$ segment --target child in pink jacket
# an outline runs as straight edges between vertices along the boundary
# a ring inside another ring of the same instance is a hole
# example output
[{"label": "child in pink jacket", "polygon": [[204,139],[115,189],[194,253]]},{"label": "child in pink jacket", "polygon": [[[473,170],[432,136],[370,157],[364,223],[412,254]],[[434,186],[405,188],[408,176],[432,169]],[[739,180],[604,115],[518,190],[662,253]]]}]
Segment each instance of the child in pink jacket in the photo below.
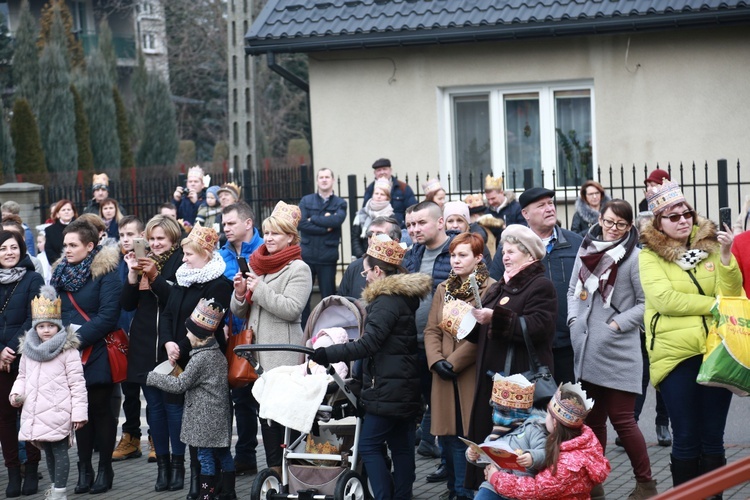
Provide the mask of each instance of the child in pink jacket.
[{"label": "child in pink jacket", "polygon": [[64,328],[61,321],[61,302],[53,287],[43,286],[38,297],[32,300],[32,327],[20,341],[19,350],[21,357],[18,376],[10,392],[10,402],[15,407],[23,406],[19,436],[19,440],[27,441],[44,450],[52,485],[45,495],[50,499],[65,499],[69,467],[68,449],[72,443],[73,432],[87,423],[87,393],[79,351],[79,341],[74,331]]}]

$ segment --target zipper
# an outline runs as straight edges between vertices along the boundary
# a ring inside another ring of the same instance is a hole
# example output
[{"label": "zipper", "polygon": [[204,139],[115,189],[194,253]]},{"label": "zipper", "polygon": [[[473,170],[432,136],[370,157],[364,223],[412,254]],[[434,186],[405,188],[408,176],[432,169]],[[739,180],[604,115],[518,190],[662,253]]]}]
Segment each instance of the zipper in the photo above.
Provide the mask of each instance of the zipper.
[{"label": "zipper", "polygon": [[650,345],[650,350],[652,350],[653,352],[654,347],[656,331],[656,327],[659,319],[660,319],[661,314],[662,313],[658,312],[652,317],[650,324],[650,328],[652,332],[652,337]]},{"label": "zipper", "polygon": [[156,330],[155,353],[155,363],[159,364],[158,363],[158,356],[159,348],[158,350],[159,342],[159,331],[160,315],[159,300],[157,296],[157,307],[156,326]]}]

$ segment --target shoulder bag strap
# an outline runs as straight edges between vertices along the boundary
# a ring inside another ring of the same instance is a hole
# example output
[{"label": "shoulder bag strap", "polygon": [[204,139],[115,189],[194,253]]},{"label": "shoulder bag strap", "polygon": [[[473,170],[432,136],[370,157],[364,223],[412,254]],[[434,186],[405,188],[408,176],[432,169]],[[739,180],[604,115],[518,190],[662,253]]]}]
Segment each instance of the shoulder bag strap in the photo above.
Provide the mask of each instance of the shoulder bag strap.
[{"label": "shoulder bag strap", "polygon": [[526,345],[529,355],[530,369],[534,372],[538,371],[539,367],[541,364],[537,355],[536,351],[530,338],[527,329],[525,318],[523,316],[519,316],[518,319],[521,326],[522,331]]},{"label": "shoulder bag strap", "polygon": [[[697,279],[694,275],[690,270],[686,270],[686,272],[696,286],[698,290],[701,295],[707,296],[707,295],[702,288]],[[705,318],[705,316],[701,316],[702,321],[704,329],[705,335],[708,336],[709,332],[709,328]]]},{"label": "shoulder bag strap", "polygon": [[[67,291],[68,298],[79,313],[86,321],[90,321],[90,318],[77,303],[74,298],[73,294],[69,291]],[[92,347],[91,345],[81,350],[81,363],[85,366],[89,358],[92,351]]]}]

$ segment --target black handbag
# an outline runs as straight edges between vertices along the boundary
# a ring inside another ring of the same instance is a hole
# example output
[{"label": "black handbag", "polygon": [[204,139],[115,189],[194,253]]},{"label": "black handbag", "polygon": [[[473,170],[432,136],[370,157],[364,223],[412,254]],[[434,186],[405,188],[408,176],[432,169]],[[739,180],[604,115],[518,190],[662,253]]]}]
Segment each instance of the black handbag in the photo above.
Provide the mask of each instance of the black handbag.
[{"label": "black handbag", "polygon": [[[529,362],[530,370],[521,373],[526,379],[535,384],[534,397],[534,407],[542,409],[545,409],[550,400],[554,395],[558,388],[548,366],[541,365],[535,349],[528,334],[526,322],[523,316],[518,317],[529,356]],[[514,354],[515,346],[511,345],[507,352],[504,371],[506,375],[510,375],[510,367]]]}]

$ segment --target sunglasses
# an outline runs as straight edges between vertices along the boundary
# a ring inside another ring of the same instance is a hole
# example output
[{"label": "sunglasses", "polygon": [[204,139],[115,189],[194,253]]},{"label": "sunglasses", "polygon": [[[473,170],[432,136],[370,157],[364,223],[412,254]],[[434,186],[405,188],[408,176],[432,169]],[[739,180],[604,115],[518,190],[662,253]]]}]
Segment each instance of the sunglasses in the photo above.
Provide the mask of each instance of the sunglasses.
[{"label": "sunglasses", "polygon": [[673,214],[662,216],[662,219],[669,219],[670,222],[675,223],[679,222],[684,216],[684,220],[691,220],[694,216],[692,211],[689,210],[679,214]]}]

